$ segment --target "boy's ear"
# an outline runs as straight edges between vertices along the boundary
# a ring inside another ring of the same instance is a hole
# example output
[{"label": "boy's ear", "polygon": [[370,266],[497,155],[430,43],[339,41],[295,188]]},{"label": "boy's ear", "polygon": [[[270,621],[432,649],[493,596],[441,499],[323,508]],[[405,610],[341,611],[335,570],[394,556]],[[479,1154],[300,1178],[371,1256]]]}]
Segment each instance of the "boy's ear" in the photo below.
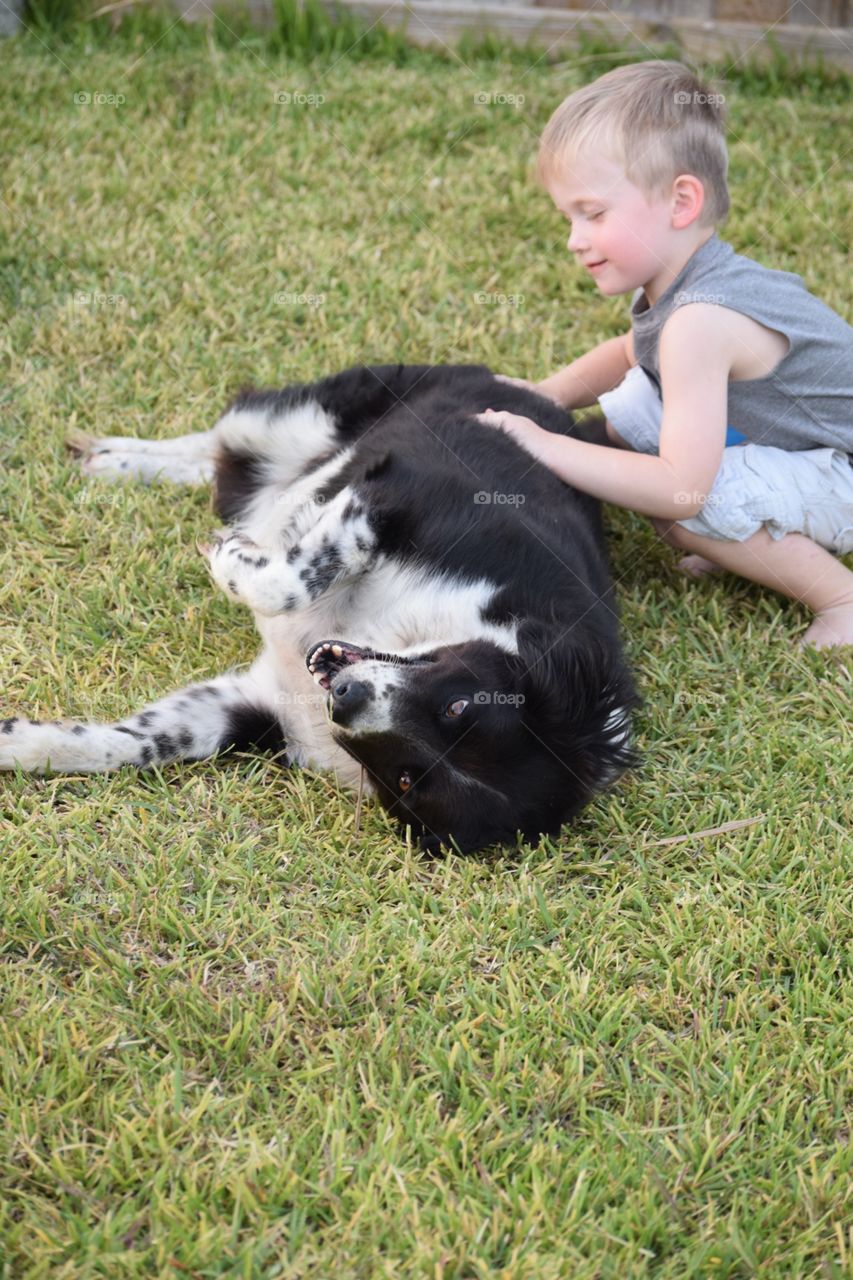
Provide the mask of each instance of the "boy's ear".
[{"label": "boy's ear", "polygon": [[683,229],[692,224],[700,217],[704,207],[705,199],[704,185],[699,178],[691,174],[682,174],[675,178],[672,189],[672,224],[674,229]]}]

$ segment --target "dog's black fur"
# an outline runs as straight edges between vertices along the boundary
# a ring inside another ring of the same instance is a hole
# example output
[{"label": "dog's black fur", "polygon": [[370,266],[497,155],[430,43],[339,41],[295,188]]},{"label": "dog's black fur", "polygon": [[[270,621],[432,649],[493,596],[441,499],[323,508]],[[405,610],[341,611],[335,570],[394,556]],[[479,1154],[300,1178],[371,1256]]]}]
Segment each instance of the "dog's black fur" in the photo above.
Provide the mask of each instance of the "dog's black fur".
[{"label": "dog's black fur", "polygon": [[[452,843],[464,851],[557,832],[595,793],[636,760],[629,743],[630,711],[638,701],[620,646],[618,623],[597,501],[565,485],[506,434],[473,418],[488,407],[526,414],[550,431],[594,437],[554,404],[524,388],[497,381],[484,366],[360,366],[311,385],[242,393],[210,434],[185,438],[200,480],[214,471],[217,511],[234,528],[205,549],[215,578],[229,595],[253,607],[266,645],[247,685],[236,677],[183,691],[109,730],[133,738],[126,751],[92,739],[101,726],[71,726],[38,744],[32,721],[8,720],[0,766],[110,768],[124,762],[145,764],[259,743],[284,747],[291,761],[332,768],[352,783],[352,759],[363,766],[384,807],[428,846]],[[150,476],[129,446],[144,451],[148,442],[89,441],[83,467],[92,473]],[[310,695],[327,702],[328,718],[286,701]],[[205,736],[193,721],[218,701]],[[89,754],[82,763],[67,744],[88,738]]]}]

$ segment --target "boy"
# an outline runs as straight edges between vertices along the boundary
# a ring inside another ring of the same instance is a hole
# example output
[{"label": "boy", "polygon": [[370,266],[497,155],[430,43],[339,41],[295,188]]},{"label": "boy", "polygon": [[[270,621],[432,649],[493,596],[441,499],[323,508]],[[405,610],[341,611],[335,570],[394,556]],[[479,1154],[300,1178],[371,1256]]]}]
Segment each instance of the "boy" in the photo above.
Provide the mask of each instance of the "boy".
[{"label": "boy", "polygon": [[[718,239],[714,228],[728,212],[727,163],[720,100],[678,62],[654,61],[618,68],[568,97],[551,117],[539,145],[539,179],[572,226],[568,247],[606,296],[633,292],[631,332],[603,343],[539,384],[524,383],[570,410],[601,403],[610,447],[591,444],[546,432],[526,417],[489,410],[478,419],[507,431],[565,481],[602,499],[650,516],[660,537],[689,553],[679,567],[698,575],[722,567],[805,603],[816,615],[800,643],[823,647],[853,643],[853,574],[837,557],[853,550],[853,328],[807,291],[799,276],[762,267]],[[728,422],[747,442],[725,448]]]}]

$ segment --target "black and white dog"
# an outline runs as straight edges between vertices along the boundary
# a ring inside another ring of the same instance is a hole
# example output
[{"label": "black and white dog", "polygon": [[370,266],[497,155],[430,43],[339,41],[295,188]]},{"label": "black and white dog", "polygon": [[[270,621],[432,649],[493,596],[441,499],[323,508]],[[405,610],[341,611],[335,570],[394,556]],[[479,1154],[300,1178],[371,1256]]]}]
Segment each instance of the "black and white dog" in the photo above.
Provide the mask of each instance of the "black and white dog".
[{"label": "black and white dog", "polygon": [[93,476],[214,483],[218,515],[231,526],[200,547],[220,588],[253,611],[264,648],[250,667],[180,690],[116,724],[41,723],[16,717],[0,722],[0,767],[77,773],[203,758],[227,749],[274,748],[290,763],[332,771],[354,787],[362,770],[385,808],[427,846],[454,845],[463,851],[557,832],[594,794],[636,761],[629,741],[631,708],[638,702],[621,650],[597,502],[565,485],[505,434],[472,416],[491,406],[525,414],[555,433],[574,431],[569,414],[524,388],[497,381],[484,366],[359,366],[315,383],[271,391],[244,390],[211,431],[161,442],[114,437],[86,441],[82,469]]}]

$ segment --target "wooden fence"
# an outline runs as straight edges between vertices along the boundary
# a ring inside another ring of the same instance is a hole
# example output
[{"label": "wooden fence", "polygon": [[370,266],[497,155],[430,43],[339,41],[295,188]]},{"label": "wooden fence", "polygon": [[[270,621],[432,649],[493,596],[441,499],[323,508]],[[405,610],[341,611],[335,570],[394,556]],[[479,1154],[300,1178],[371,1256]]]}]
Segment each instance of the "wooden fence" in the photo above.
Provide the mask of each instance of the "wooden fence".
[{"label": "wooden fence", "polygon": [[[792,59],[821,59],[853,73],[853,0],[733,0],[609,0],[533,0],[523,5],[512,0],[367,0],[321,0],[331,9],[342,3],[369,24],[380,23],[392,29],[404,28],[410,40],[421,45],[453,45],[464,32],[476,35],[498,34],[522,44],[530,40],[557,56],[577,45],[580,35],[599,36],[642,51],[671,41],[693,59],[734,61],[771,53],[770,36]],[[273,19],[272,0],[245,0],[258,25],[269,25]],[[211,9],[197,0],[175,0],[176,7],[191,20],[209,17]],[[726,15],[753,13],[754,21],[736,20]],[[791,21],[808,17],[809,23]]]}]

